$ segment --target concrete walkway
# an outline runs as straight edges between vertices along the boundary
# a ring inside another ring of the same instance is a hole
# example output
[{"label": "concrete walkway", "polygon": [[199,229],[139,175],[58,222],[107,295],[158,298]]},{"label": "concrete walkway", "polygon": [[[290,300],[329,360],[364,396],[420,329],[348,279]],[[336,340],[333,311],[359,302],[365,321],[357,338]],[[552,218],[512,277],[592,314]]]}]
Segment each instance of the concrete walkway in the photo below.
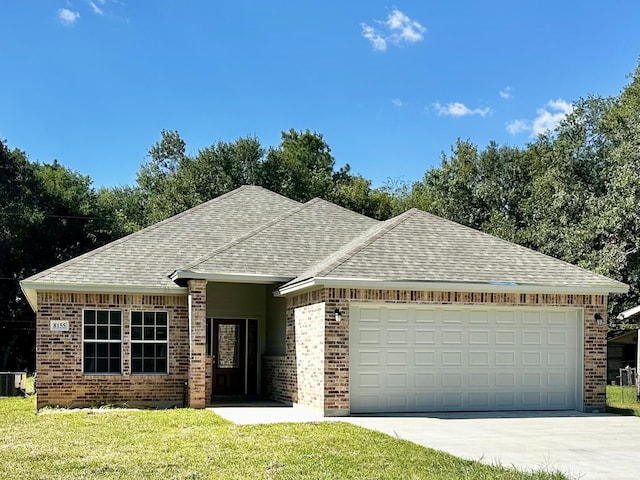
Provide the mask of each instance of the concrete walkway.
[{"label": "concrete walkway", "polygon": [[601,414],[585,414],[578,412],[508,412],[443,414],[380,415],[325,418],[316,411],[298,407],[290,407],[268,402],[257,406],[232,406],[211,408],[218,414],[238,424],[250,424],[292,422],[343,421],[366,428],[375,430],[431,448],[444,451],[460,457],[492,464],[498,463],[523,469],[559,470],[581,480],[637,480],[640,476],[640,418]]}]

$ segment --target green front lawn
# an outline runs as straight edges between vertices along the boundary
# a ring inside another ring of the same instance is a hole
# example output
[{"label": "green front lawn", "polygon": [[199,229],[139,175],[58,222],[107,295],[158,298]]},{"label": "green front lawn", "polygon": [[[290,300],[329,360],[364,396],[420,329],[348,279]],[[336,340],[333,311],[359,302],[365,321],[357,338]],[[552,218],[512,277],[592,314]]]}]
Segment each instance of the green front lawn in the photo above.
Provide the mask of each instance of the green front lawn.
[{"label": "green front lawn", "polygon": [[530,474],[464,460],[385,435],[340,422],[238,426],[224,420],[210,411],[185,409],[147,411],[112,409],[88,410],[46,410],[36,415],[34,397],[26,399],[16,398],[0,398],[0,478],[73,478],[198,479],[203,478],[266,479],[379,478],[404,479],[567,479],[562,474],[545,472]]},{"label": "green front lawn", "polygon": [[609,385],[606,392],[607,404],[607,411],[611,413],[640,416],[640,402],[638,402],[636,395],[636,387],[622,387]]}]

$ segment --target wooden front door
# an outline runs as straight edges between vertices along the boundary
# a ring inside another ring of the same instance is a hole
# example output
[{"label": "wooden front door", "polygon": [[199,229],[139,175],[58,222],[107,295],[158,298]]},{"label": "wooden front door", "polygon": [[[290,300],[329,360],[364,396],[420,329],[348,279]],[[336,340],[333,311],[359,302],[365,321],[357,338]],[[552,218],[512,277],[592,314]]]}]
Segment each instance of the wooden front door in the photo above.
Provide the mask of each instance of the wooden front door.
[{"label": "wooden front door", "polygon": [[257,348],[258,344],[257,321],[253,319],[207,319],[207,352],[212,358],[212,396],[225,395],[255,395],[257,391]]}]

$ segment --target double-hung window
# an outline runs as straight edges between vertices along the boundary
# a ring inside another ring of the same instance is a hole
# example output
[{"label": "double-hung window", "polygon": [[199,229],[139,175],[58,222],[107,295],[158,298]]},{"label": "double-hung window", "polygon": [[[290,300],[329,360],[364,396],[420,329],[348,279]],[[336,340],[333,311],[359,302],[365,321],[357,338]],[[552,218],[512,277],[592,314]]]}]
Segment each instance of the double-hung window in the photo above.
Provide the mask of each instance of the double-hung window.
[{"label": "double-hung window", "polygon": [[97,310],[84,310],[83,315],[83,369],[85,374],[122,374],[122,315],[121,311]]},{"label": "double-hung window", "polygon": [[168,316],[167,312],[155,311],[135,311],[131,313],[131,374],[164,374],[168,373]]}]

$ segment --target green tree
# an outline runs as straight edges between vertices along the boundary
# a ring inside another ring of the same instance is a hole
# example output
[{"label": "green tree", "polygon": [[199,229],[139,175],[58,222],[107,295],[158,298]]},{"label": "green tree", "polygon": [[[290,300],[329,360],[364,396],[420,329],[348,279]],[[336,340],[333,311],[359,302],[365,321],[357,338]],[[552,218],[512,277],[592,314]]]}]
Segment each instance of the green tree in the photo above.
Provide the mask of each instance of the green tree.
[{"label": "green tree", "polygon": [[282,132],[280,145],[276,148],[270,148],[262,169],[262,185],[271,190],[298,201],[305,202],[315,197],[330,198],[334,187],[333,176],[334,160],[329,146],[324,139],[322,135],[308,130],[299,132],[291,129],[287,132]]},{"label": "green tree", "polygon": [[83,176],[62,166],[56,160],[51,164],[30,163],[25,153],[19,150],[10,150],[5,142],[0,142],[0,286],[0,370],[33,368],[34,328],[34,316],[20,290],[19,280],[88,251],[116,238],[119,234],[113,215],[99,216],[96,193],[91,189],[89,177]]}]

